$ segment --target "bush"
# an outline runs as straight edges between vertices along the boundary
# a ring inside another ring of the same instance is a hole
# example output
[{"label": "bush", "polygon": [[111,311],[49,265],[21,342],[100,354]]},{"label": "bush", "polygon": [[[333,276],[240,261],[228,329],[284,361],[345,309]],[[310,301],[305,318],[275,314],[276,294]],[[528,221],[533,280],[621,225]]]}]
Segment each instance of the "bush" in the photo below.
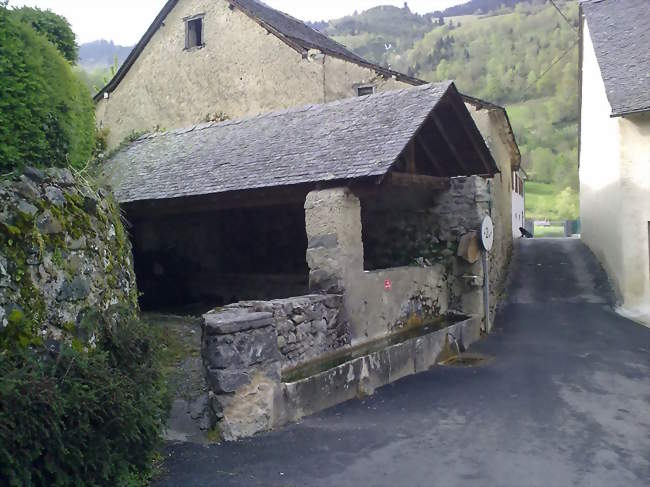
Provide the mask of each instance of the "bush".
[{"label": "bush", "polygon": [[28,25],[20,21],[15,13],[0,5],[0,172],[9,172],[20,168],[25,164],[39,167],[66,166],[83,167],[92,154],[94,140],[94,106],[88,90],[80,79],[74,74],[70,65],[61,55],[54,45]]},{"label": "bush", "polygon": [[0,476],[10,485],[123,485],[138,482],[150,472],[153,455],[166,419],[167,403],[164,384],[153,343],[147,327],[136,320],[125,318],[123,312],[118,320],[96,315],[100,331],[96,349],[88,352],[79,347],[65,344],[55,353],[50,350],[17,349],[0,351]]},{"label": "bush", "polygon": [[12,11],[22,22],[27,23],[35,30],[46,37],[56,47],[66,60],[73,64],[77,63],[78,53],[78,47],[76,43],[75,35],[67,19],[49,10],[42,10],[37,8],[25,7],[21,7]]}]

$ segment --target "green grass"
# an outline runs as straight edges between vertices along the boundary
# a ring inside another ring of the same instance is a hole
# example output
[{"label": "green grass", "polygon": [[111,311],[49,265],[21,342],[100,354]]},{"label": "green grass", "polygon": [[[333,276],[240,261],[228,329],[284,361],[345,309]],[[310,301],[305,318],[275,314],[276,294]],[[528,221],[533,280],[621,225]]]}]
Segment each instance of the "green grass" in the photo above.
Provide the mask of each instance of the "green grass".
[{"label": "green grass", "polygon": [[555,198],[557,191],[551,184],[530,182],[526,182],[525,189],[526,219],[540,220],[543,219],[556,220],[560,218],[555,207]]},{"label": "green grass", "polygon": [[525,187],[526,219],[539,220],[545,219],[552,220],[564,220],[568,218],[558,206],[557,199],[560,190],[551,184],[527,181]]},{"label": "green grass", "polygon": [[535,226],[534,233],[534,237],[564,237],[564,226]]}]

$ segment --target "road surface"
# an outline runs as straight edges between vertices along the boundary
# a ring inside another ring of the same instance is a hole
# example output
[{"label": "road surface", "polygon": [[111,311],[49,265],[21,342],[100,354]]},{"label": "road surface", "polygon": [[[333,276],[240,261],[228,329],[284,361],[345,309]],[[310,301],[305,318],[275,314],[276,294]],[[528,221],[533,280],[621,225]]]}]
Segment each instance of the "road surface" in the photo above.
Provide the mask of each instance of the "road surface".
[{"label": "road surface", "polygon": [[496,318],[494,333],[471,348],[494,358],[488,365],[472,368],[438,367],[382,388],[368,399],[351,401],[278,431],[235,443],[217,445],[169,444],[165,451],[165,474],[156,484],[162,486],[267,486],[288,487],[311,486],[444,486],[606,486],[650,486],[650,330],[613,313],[611,292],[598,262],[578,239],[538,239],[518,241],[505,301]]}]

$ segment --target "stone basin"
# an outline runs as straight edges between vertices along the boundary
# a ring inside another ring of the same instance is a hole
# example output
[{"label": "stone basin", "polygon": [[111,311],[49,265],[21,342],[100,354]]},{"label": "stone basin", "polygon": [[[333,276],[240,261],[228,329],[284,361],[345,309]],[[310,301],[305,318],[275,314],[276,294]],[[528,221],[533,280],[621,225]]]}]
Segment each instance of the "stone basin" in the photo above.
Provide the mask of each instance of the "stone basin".
[{"label": "stone basin", "polygon": [[[464,320],[442,327],[422,328],[366,344],[366,353],[360,353],[365,348],[359,348],[337,357],[328,357],[318,363],[307,364],[301,367],[284,372],[281,387],[280,400],[275,402],[276,425],[285,424],[357,397],[362,397],[373,393],[378,388],[410,375],[425,371],[438,363],[439,358],[448,356],[449,343],[448,334],[461,338],[466,348],[480,338],[480,319],[470,317]],[[309,375],[317,370],[320,365],[321,371]]]}]

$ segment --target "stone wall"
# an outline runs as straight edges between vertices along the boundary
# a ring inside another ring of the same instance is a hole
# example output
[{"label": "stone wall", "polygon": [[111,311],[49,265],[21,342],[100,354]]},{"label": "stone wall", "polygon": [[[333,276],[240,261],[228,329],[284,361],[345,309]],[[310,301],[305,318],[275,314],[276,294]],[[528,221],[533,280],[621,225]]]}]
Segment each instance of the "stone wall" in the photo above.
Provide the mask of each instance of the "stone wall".
[{"label": "stone wall", "polygon": [[489,199],[485,200],[483,211],[491,216],[494,224],[494,245],[489,255],[490,279],[491,322],[494,320],[498,298],[503,291],[513,247],[512,227],[512,169],[520,164],[520,157],[513,139],[508,135],[509,123],[506,117],[502,111],[483,108],[479,108],[469,103],[465,103],[482,135],[492,155],[496,162],[500,172],[489,180],[487,189],[483,191]]},{"label": "stone wall", "polygon": [[131,258],[131,247],[123,227],[118,207],[108,192],[91,187],[80,178],[76,179],[68,169],[53,169],[42,171],[29,168],[15,180],[5,180],[0,183],[0,338],[4,335],[21,341],[71,339],[83,344],[92,344],[94,337],[92,325],[83,318],[91,311],[104,310],[111,306],[121,304],[137,310],[137,292]]},{"label": "stone wall", "polygon": [[211,390],[211,406],[214,416],[214,422],[226,439],[248,436],[257,432],[270,429],[276,422],[273,405],[277,395],[281,371],[329,354],[350,344],[349,329],[341,311],[342,297],[335,295],[310,295],[271,301],[255,301],[236,303],[204,315],[203,320],[202,354],[207,380]]},{"label": "stone wall", "polygon": [[[490,193],[488,180],[475,176],[452,179],[450,189],[433,195],[430,203],[417,209],[386,210],[365,221],[368,226],[366,236],[376,244],[388,246],[388,256],[404,242],[398,231],[406,232],[410,244],[408,258],[413,265],[368,271],[364,271],[364,246],[362,238],[361,200],[348,188],[336,188],[313,192],[308,195],[305,204],[308,243],[307,260],[310,267],[310,284],[312,291],[329,291],[336,290],[344,295],[344,307],[350,322],[353,344],[384,336],[402,327],[433,320],[451,309],[474,315],[483,315],[482,272],[480,263],[468,263],[455,256],[460,237],[479,228],[482,217],[490,212]],[[418,255],[419,247],[411,245],[413,241],[425,243],[425,253]]]},{"label": "stone wall", "polygon": [[450,189],[432,193],[427,200],[412,197],[412,191],[406,190],[361,199],[362,213],[362,232],[364,259],[364,270],[384,269],[405,266],[425,266],[449,261],[456,253],[460,237],[468,232],[476,230],[480,225],[482,214],[488,210],[486,197],[489,198],[484,180],[476,177],[470,178],[461,177],[451,179]]},{"label": "stone wall", "polygon": [[309,295],[269,301],[245,301],[226,306],[223,311],[228,313],[240,310],[247,313],[254,312],[266,312],[271,313],[273,326],[277,334],[277,343],[282,359],[283,368],[298,365],[334,351],[350,344],[350,334],[348,324],[341,313],[342,299],[341,295]]}]

